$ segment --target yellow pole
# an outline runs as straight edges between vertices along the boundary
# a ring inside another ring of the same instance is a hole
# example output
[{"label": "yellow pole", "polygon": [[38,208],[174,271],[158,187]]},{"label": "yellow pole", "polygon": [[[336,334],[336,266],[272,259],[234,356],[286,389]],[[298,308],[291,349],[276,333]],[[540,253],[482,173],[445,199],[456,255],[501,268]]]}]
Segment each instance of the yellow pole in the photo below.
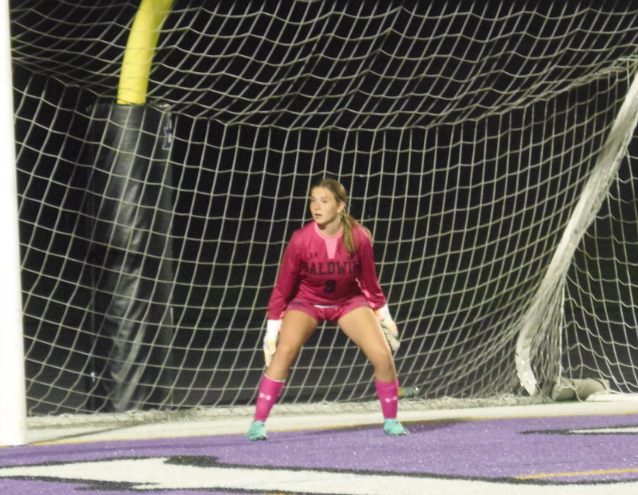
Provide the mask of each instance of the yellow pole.
[{"label": "yellow pole", "polygon": [[145,104],[151,67],[160,32],[161,26],[170,12],[174,0],[142,0],[132,26],[124,56],[118,91],[118,104],[123,105],[136,104],[140,105]]}]

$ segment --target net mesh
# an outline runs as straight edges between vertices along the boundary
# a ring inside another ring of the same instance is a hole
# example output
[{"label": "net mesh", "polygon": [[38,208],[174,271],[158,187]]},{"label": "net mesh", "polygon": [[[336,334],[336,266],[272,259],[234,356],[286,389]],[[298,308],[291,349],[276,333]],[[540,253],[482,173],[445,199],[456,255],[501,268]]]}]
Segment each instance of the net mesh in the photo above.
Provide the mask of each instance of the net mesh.
[{"label": "net mesh", "polygon": [[636,394],[638,390],[636,367],[638,344],[636,337],[636,282],[638,262],[636,255],[637,236],[635,226],[638,219],[635,200],[636,179],[635,175],[636,143],[631,146],[596,220],[577,251],[567,280],[566,291],[566,315],[563,332],[565,336],[563,359],[566,377],[573,379],[586,379],[591,378],[607,382],[611,391],[627,394]]},{"label": "net mesh", "polygon": [[[351,194],[351,212],[373,231],[378,273],[404,340],[395,360],[402,384],[419,386],[422,398],[480,398],[522,393],[514,361],[519,328],[631,83],[636,66],[637,9],[613,3],[594,8],[575,3],[539,7],[523,2],[424,2],[415,7],[389,2],[217,2],[209,7],[189,0],[177,0],[163,26],[149,84],[149,104],[171,114],[170,193],[170,227],[171,261],[170,341],[151,343],[171,357],[157,365],[172,376],[164,399],[142,401],[140,408],[240,407],[252,403],[263,368],[261,341],[267,303],[284,248],[292,232],[308,221],[306,198],[310,185],[327,174],[342,181]],[[105,143],[93,133],[99,103],[115,104],[123,53],[137,7],[128,2],[52,2],[28,0],[11,4],[29,414],[108,412],[108,401],[98,385],[105,380],[94,304],[96,259],[91,207],[105,200],[89,189],[96,170],[88,156]],[[632,250],[627,243],[634,239],[633,183],[627,161],[600,216],[582,244],[568,279],[563,330],[536,341],[534,359],[539,381],[551,384],[559,374],[606,376],[624,390],[637,387],[633,360]],[[356,347],[331,325],[322,325],[303,349],[282,396],[282,404],[356,404],[374,399],[372,370]]]}]

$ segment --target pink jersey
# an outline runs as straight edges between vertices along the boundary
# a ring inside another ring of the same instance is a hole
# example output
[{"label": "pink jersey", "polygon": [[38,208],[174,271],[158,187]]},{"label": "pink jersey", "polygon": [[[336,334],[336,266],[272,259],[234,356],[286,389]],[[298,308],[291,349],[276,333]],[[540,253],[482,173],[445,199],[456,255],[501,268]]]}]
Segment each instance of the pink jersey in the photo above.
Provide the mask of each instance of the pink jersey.
[{"label": "pink jersey", "polygon": [[364,295],[375,311],[386,304],[386,298],[378,282],[371,240],[363,228],[355,228],[353,234],[357,248],[354,257],[351,259],[341,240],[342,232],[330,238],[322,235],[316,223],[312,222],[294,232],[284,254],[275,286],[268,305],[268,319],[281,319],[288,304],[294,298],[300,298],[314,305],[329,306],[346,304],[353,296]]}]

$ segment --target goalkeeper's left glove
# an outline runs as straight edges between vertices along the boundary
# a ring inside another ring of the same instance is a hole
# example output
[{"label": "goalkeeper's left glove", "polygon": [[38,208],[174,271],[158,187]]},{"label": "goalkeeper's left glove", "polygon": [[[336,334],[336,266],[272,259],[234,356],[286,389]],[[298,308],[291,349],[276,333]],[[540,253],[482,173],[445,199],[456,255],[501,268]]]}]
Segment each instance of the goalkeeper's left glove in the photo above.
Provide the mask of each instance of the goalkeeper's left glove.
[{"label": "goalkeeper's left glove", "polygon": [[394,353],[400,345],[398,329],[390,314],[387,304],[375,311],[375,313],[390,347]]}]

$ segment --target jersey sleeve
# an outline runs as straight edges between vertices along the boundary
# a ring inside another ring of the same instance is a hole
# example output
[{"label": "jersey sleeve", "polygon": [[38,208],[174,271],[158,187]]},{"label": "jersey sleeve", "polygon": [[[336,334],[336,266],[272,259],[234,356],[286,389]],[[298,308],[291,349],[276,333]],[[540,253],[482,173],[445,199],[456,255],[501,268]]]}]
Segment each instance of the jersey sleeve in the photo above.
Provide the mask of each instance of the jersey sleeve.
[{"label": "jersey sleeve", "polygon": [[370,304],[373,310],[378,310],[386,304],[387,300],[379,283],[377,275],[371,239],[362,228],[359,232],[359,241],[358,252],[361,264],[361,268],[359,280],[359,284],[364,295]]},{"label": "jersey sleeve", "polygon": [[268,319],[273,320],[277,320],[282,319],[285,310],[292,297],[296,287],[300,268],[299,249],[297,240],[297,236],[294,234],[286,248],[279,268],[279,273],[268,304]]}]

